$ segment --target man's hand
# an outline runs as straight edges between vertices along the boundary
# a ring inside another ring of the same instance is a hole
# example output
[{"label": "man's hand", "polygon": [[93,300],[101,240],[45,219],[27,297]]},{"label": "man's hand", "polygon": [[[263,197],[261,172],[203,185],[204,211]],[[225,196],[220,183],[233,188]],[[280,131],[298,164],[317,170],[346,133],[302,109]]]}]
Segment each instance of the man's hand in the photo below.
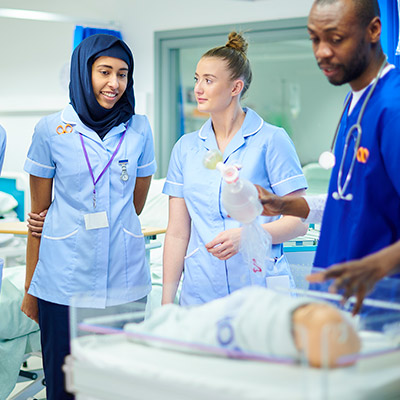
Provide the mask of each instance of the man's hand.
[{"label": "man's hand", "polygon": [[354,316],[360,311],[363,301],[367,294],[371,292],[377,282],[385,276],[384,268],[375,262],[371,262],[370,258],[366,257],[360,260],[352,261],[334,265],[322,272],[320,272],[307,276],[307,280],[311,282],[323,282],[331,279],[335,280],[329,288],[330,293],[338,293],[339,291],[343,291],[342,305],[352,296],[356,296],[356,303],[352,312]]},{"label": "man's hand", "polygon": [[282,213],[283,201],[281,197],[274,194],[265,189],[259,185],[255,185],[259,194],[259,198],[263,206],[263,210],[262,215],[270,216],[274,216],[281,215]]}]

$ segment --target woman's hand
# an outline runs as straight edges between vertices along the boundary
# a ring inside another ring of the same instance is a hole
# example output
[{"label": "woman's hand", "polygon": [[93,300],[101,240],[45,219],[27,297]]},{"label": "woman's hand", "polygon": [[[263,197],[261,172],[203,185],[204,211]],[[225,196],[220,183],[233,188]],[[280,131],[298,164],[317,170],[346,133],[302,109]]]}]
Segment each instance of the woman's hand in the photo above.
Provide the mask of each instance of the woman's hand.
[{"label": "woman's hand", "polygon": [[38,323],[39,323],[38,318],[38,309],[37,298],[27,293],[25,293],[22,303],[21,307],[21,311],[25,313],[28,317]]},{"label": "woman's hand", "polygon": [[37,237],[41,237],[41,235],[45,218],[48,210],[47,209],[37,214],[32,212],[28,213],[29,218],[27,220],[28,223],[27,226],[32,236]]},{"label": "woman's hand", "polygon": [[222,232],[216,236],[213,240],[205,245],[206,248],[209,253],[221,260],[226,260],[238,253],[239,249],[241,233],[241,228],[234,228]]}]

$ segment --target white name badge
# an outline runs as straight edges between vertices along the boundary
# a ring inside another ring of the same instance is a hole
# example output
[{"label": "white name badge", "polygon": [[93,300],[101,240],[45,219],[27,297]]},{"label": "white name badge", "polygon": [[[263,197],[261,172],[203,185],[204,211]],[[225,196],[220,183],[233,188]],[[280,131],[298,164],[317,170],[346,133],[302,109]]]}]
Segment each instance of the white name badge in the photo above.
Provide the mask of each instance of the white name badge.
[{"label": "white name badge", "polygon": [[101,212],[86,214],[84,216],[86,230],[105,228],[109,226],[108,221],[107,215],[106,211],[102,211],[104,212]]},{"label": "white name badge", "polygon": [[272,276],[266,277],[266,287],[270,289],[290,289],[290,280],[288,275],[281,275],[277,276]]}]

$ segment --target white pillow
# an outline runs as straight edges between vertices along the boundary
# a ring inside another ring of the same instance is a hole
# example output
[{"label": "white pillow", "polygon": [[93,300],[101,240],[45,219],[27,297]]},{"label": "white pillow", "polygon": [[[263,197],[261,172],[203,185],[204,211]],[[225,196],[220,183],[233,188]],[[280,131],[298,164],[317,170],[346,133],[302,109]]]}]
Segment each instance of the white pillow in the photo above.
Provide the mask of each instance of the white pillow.
[{"label": "white pillow", "polygon": [[18,203],[16,199],[11,195],[7,193],[0,191],[0,215],[2,215],[8,212],[9,212],[18,206]]}]

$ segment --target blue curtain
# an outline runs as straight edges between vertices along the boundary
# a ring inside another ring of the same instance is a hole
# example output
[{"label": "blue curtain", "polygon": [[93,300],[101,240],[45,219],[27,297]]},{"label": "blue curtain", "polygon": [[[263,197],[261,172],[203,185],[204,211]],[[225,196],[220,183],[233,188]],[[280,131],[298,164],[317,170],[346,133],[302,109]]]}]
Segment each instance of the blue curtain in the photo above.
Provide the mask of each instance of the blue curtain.
[{"label": "blue curtain", "polygon": [[81,26],[77,26],[75,27],[74,36],[73,49],[75,49],[82,40],[92,35],[97,34],[108,34],[113,35],[121,39],[122,39],[122,35],[120,31],[105,29],[86,27]]},{"label": "blue curtain", "polygon": [[397,0],[397,4],[398,22],[398,42],[396,50],[396,56],[400,56],[400,0]]},{"label": "blue curtain", "polygon": [[388,56],[388,61],[400,68],[400,47],[399,24],[399,18],[400,0],[379,0],[379,4],[381,12],[382,27],[382,31],[381,40],[384,53]]}]

